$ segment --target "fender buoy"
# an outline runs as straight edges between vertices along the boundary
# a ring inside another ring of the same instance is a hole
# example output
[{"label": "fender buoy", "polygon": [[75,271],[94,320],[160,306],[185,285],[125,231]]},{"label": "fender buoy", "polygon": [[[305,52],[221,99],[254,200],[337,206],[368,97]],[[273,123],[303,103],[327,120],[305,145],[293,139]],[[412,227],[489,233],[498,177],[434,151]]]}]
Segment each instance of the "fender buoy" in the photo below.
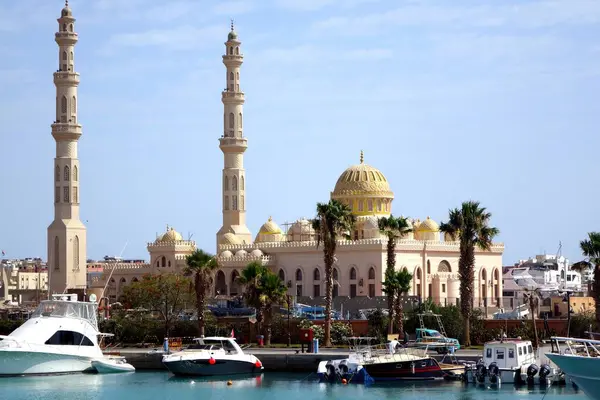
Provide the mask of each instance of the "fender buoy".
[{"label": "fender buoy", "polygon": [[216,361],[215,359],[211,357],[209,360],[209,364],[212,365],[213,365],[217,362]]},{"label": "fender buoy", "polygon": [[261,368],[262,366],[261,362],[258,360],[256,360],[255,365],[256,368]]}]

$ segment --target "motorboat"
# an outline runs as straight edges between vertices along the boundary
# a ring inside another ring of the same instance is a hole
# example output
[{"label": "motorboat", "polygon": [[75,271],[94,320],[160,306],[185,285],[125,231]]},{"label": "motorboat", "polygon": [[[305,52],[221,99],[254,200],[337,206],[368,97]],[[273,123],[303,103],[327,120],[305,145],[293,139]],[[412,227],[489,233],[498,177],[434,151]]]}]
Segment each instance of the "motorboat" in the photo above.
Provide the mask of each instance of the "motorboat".
[{"label": "motorboat", "polygon": [[208,337],[204,338],[195,338],[194,343],[180,351],[164,355],[161,361],[171,373],[181,376],[210,376],[260,373],[264,368],[260,360],[252,354],[245,354],[234,338],[228,337]]},{"label": "motorboat", "polygon": [[531,341],[518,338],[503,338],[499,340],[486,342],[483,351],[483,356],[478,362],[465,366],[464,378],[465,382],[490,385],[513,384],[531,384],[550,385],[560,379],[560,371],[548,363],[540,362],[537,358]]},{"label": "motorboat", "polygon": [[[547,353],[546,356],[561,369],[561,371],[587,395],[591,400],[600,400],[600,340],[570,338],[566,337],[551,337],[552,344],[556,346],[553,353]],[[566,345],[561,350],[560,342],[562,342]]]},{"label": "motorboat", "polygon": [[[324,361],[320,362],[317,369],[317,374],[321,382],[327,382],[346,381],[346,383],[368,383],[380,381],[411,380],[443,380],[463,373],[464,365],[448,364],[439,362],[428,354],[429,347],[437,345],[422,344],[415,346],[402,346],[396,341],[384,346],[371,346],[369,342],[375,338],[368,337],[347,338],[352,342],[349,357],[344,359]],[[444,346],[447,344],[438,344]]]},{"label": "motorboat", "polygon": [[135,368],[131,364],[127,363],[127,360],[123,357],[103,357],[103,358],[92,360],[91,363],[92,367],[99,373],[114,373],[131,372],[135,372]]},{"label": "motorboat", "polygon": [[98,331],[97,318],[97,305],[94,294],[90,296],[90,302],[78,301],[77,294],[61,294],[52,296],[51,300],[42,300],[29,319],[7,336],[0,336],[0,376],[12,376],[44,374],[59,374],[89,372],[96,371],[92,364],[92,360],[103,360],[104,356],[98,344],[98,336],[102,334]]}]

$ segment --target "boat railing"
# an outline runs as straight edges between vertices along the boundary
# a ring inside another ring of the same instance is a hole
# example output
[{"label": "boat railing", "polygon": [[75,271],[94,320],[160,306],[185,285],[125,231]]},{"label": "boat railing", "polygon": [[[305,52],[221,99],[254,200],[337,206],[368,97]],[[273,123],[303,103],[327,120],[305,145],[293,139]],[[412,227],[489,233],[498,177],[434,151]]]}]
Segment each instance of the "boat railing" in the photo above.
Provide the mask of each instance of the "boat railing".
[{"label": "boat railing", "polygon": [[414,358],[422,358],[427,357],[427,349],[418,347],[398,347],[394,349],[390,349],[389,345],[385,344],[371,346],[367,351],[357,354],[358,358],[366,363],[373,362],[377,359],[381,360],[382,358],[386,360],[401,362],[413,359]]},{"label": "boat railing", "polygon": [[[31,349],[31,347],[29,343],[13,336],[10,336],[0,335],[0,339],[2,339],[2,341],[0,341],[0,347],[3,347],[2,343],[7,343],[9,342],[14,343],[16,348],[24,348]],[[8,345],[12,348],[13,346]]]},{"label": "boat railing", "polygon": [[[590,357],[600,357],[600,340],[586,339],[563,337],[552,337],[551,339],[553,344],[552,347],[558,354],[566,354]],[[563,343],[565,346],[564,350],[561,350],[560,343]]]}]

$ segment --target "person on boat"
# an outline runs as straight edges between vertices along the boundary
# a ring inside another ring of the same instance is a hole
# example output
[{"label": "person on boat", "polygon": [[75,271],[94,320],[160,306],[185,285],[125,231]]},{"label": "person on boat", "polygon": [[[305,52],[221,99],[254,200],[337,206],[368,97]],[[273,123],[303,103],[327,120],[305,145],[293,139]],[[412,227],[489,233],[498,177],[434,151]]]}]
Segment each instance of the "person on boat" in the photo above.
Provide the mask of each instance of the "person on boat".
[{"label": "person on boat", "polygon": [[399,343],[397,340],[393,339],[388,342],[388,349],[390,354],[394,354],[396,351],[396,349],[399,344]]}]

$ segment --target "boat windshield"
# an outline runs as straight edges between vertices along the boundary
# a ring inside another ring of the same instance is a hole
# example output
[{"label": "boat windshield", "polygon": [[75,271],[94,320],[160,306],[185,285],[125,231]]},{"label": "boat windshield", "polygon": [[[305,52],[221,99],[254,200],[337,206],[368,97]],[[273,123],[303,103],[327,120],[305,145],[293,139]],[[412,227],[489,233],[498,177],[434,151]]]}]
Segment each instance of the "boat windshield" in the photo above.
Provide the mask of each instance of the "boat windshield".
[{"label": "boat windshield", "polygon": [[209,340],[205,339],[201,339],[190,345],[187,349],[208,350],[220,350],[222,349],[226,351],[236,351],[235,347],[228,341]]},{"label": "boat windshield", "polygon": [[76,302],[70,301],[47,300],[41,302],[37,308],[31,316],[31,318],[40,317],[53,317],[76,318],[86,320],[97,330],[97,320],[96,309],[97,305],[93,303]]}]

